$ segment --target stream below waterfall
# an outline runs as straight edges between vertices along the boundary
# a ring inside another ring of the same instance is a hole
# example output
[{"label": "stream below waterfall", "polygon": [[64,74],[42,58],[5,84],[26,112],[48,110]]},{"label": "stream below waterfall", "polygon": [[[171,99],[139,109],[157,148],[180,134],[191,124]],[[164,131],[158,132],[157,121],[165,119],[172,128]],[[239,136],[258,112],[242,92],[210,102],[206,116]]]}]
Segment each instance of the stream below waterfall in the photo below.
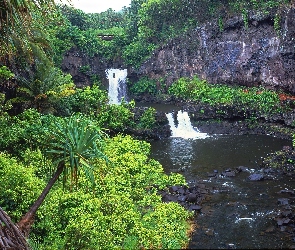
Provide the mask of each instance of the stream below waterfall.
[{"label": "stream below waterfall", "polygon": [[[274,217],[280,212],[279,198],[285,197],[294,200],[289,191],[294,192],[295,186],[294,180],[285,176],[283,180],[280,176],[260,181],[251,181],[248,176],[259,171],[259,166],[262,162],[262,158],[273,152],[280,150],[285,146],[293,146],[291,141],[264,135],[208,135],[199,131],[190,124],[189,118],[186,112],[181,111],[179,107],[171,105],[136,103],[136,106],[147,107],[153,107],[158,111],[165,112],[172,131],[172,137],[151,142],[151,157],[159,161],[167,174],[174,172],[184,175],[188,183],[203,183],[210,190],[208,198],[202,204],[202,208],[195,218],[195,229],[192,234],[188,249],[272,249],[295,248],[295,238],[293,239],[282,229],[287,227],[281,226],[279,231]],[[245,170],[234,176],[223,174],[241,167]],[[111,88],[112,94],[109,99],[114,100],[119,96],[117,89]],[[115,78],[118,71],[109,70],[109,79]],[[176,122],[172,112],[178,112]],[[118,103],[121,99],[117,99],[114,103]]]},{"label": "stream below waterfall", "polygon": [[[183,174],[188,182],[202,183],[211,188],[210,200],[203,202],[201,211],[196,218],[196,228],[191,238],[189,249],[202,249],[241,248],[245,249],[272,248],[280,249],[288,247],[293,242],[287,241],[281,233],[276,233],[273,228],[277,225],[272,218],[277,212],[274,208],[281,195],[278,191],[286,189],[294,191],[294,182],[290,181],[275,180],[251,181],[247,177],[257,169],[262,157],[277,150],[281,150],[283,146],[291,145],[290,141],[259,135],[216,135],[202,139],[196,139],[170,138],[151,142],[151,156],[162,164],[167,173],[174,172]],[[244,166],[249,170],[233,177],[225,177],[220,174],[227,169],[234,169],[240,166]],[[220,173],[213,177],[209,177],[213,172]]]},{"label": "stream below waterfall", "polygon": [[[262,162],[262,158],[273,152],[280,150],[285,146],[292,146],[292,141],[280,139],[265,135],[209,135],[200,131],[191,124],[188,114],[177,107],[152,104],[158,110],[165,112],[172,132],[172,137],[151,142],[151,157],[159,161],[167,173],[174,172],[184,175],[188,183],[204,183],[210,190],[208,199],[203,202],[201,211],[196,217],[196,226],[189,244],[189,249],[258,249],[263,248],[270,249],[278,249],[290,247],[293,243],[289,237],[276,229],[276,222],[273,218],[279,213],[278,199],[282,198],[281,190],[294,190],[295,185],[292,179],[273,179],[258,181],[249,181],[249,175],[259,172],[259,166]],[[223,173],[243,167],[244,171],[234,176],[228,176]],[[178,114],[173,116],[174,111]]]}]

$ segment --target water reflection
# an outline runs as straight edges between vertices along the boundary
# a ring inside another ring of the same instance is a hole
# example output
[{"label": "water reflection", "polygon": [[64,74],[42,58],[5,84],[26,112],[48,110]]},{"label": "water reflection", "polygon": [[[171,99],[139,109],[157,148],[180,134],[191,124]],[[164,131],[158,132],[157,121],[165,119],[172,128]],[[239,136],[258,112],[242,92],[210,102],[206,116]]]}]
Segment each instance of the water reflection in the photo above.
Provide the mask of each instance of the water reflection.
[{"label": "water reflection", "polygon": [[191,140],[184,140],[180,138],[176,138],[172,140],[170,140],[168,147],[168,155],[174,170],[176,169],[178,170],[183,171],[189,168],[195,156],[193,148],[193,141]]}]

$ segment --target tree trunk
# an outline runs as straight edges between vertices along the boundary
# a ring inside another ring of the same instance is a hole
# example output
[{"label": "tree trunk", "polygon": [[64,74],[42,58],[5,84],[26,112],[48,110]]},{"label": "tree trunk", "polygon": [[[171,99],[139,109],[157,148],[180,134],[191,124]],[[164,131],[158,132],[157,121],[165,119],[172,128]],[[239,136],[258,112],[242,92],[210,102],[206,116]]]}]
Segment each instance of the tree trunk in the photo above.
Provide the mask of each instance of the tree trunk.
[{"label": "tree trunk", "polygon": [[0,249],[3,250],[10,250],[14,249],[23,250],[28,250],[30,249],[26,240],[22,233],[17,226],[14,225],[10,218],[4,211],[0,206]]},{"label": "tree trunk", "polygon": [[24,215],[18,223],[18,226],[21,231],[24,235],[26,237],[28,237],[30,231],[31,225],[32,225],[34,221],[34,217],[36,213],[36,212],[41,205],[44,200],[52,187],[57,180],[63,171],[64,167],[65,167],[65,163],[63,161],[59,163],[56,171],[52,177],[49,181],[44,189],[38,198],[30,208],[28,212]]}]

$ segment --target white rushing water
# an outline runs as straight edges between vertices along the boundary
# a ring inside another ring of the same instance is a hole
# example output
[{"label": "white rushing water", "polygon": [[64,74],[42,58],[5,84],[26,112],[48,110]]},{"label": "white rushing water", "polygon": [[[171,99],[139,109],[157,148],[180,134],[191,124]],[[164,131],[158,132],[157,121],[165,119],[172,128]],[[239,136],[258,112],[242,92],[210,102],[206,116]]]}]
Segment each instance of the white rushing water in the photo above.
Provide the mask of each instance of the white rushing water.
[{"label": "white rushing water", "polygon": [[207,138],[209,134],[205,133],[201,133],[197,128],[193,128],[188,113],[180,110],[179,112],[178,110],[177,117],[178,125],[176,126],[173,116],[173,113],[170,113],[166,114],[167,120],[168,118],[169,123],[172,133],[172,137],[180,137],[186,139],[192,138],[193,139],[200,139]]},{"label": "white rushing water", "polygon": [[127,73],[127,69],[122,69],[124,70],[118,69],[109,69],[107,70],[106,71],[107,77],[109,81],[109,88],[108,92],[109,102],[111,104],[120,104],[123,97],[126,101],[126,83]]}]

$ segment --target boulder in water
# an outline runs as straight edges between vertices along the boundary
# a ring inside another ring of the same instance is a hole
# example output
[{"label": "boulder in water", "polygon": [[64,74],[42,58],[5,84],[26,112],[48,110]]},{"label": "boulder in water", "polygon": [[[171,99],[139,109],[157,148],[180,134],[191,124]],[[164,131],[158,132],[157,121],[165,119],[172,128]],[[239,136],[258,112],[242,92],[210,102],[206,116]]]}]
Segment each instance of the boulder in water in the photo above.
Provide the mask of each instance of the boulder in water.
[{"label": "boulder in water", "polygon": [[259,181],[264,179],[264,176],[261,174],[254,173],[256,174],[251,174],[248,178],[250,179],[248,180],[255,181]]}]

